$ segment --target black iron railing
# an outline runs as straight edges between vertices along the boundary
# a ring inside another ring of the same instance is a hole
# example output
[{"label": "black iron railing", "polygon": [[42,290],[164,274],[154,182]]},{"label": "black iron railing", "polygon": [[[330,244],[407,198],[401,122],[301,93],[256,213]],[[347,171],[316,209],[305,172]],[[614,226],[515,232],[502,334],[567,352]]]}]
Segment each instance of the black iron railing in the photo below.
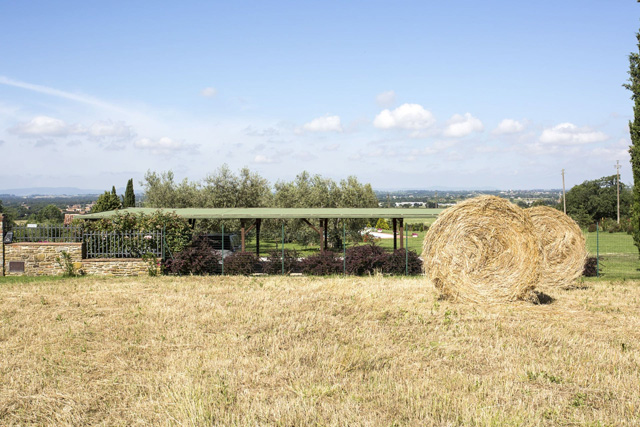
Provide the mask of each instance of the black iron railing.
[{"label": "black iron railing", "polygon": [[113,232],[87,231],[80,227],[54,226],[39,226],[35,227],[19,226],[12,229],[12,242],[68,243],[85,243],[85,257],[90,258],[138,258],[151,254],[157,257],[162,257],[164,240],[162,231],[156,230],[149,232],[128,231],[124,232]]}]

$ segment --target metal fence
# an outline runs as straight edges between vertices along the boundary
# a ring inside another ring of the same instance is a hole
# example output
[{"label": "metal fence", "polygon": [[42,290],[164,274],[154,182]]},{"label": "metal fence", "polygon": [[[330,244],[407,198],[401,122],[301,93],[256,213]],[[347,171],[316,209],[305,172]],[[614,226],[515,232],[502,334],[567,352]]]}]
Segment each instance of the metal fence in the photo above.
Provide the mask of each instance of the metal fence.
[{"label": "metal fence", "polygon": [[153,231],[151,232],[87,232],[83,233],[83,241],[85,244],[87,258],[139,258],[152,253],[155,257],[162,257],[163,253],[163,235],[161,231]]},{"label": "metal fence", "polygon": [[163,257],[164,240],[162,231],[140,232],[133,231],[125,232],[109,232],[87,231],[80,227],[50,226],[31,227],[21,226],[11,229],[13,242],[70,243],[85,243],[86,258],[139,258],[149,254],[159,257]]},{"label": "metal fence", "polygon": [[612,232],[604,231],[598,226],[596,231],[590,232],[585,231],[585,235],[589,256],[597,258],[597,272],[600,277],[613,280],[618,279],[640,279],[640,260],[638,248],[634,244],[632,235],[622,232]]},{"label": "metal fence", "polygon": [[12,235],[12,240],[16,242],[73,242],[82,242],[83,229],[80,227],[65,227],[53,225],[43,225],[38,227],[22,226],[14,227],[11,229]]}]

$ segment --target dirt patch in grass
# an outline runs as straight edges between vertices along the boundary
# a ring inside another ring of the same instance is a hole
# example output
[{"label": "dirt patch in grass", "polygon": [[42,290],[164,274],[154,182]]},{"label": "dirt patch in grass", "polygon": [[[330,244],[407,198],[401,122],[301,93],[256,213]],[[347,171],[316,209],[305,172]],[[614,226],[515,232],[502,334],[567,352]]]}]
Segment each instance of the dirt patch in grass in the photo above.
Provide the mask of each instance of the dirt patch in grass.
[{"label": "dirt patch in grass", "polygon": [[213,277],[137,279],[85,279],[0,283],[0,424],[206,425],[551,425],[640,423],[640,282],[593,282],[583,289],[546,291],[553,302],[535,305],[528,303],[482,306],[437,300],[435,291],[420,278],[353,278]]}]

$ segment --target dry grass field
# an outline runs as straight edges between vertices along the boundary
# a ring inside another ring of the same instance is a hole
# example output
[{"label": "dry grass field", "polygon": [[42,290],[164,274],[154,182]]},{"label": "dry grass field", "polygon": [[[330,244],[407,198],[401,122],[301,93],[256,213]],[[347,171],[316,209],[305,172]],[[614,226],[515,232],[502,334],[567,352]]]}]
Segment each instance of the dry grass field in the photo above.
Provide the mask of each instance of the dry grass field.
[{"label": "dry grass field", "polygon": [[241,426],[370,425],[640,425],[640,282],[589,282],[581,289],[548,292],[556,300],[543,306],[525,303],[485,306],[440,301],[422,278],[377,277],[361,278],[201,277],[185,278],[101,279],[89,278],[25,282],[0,281],[0,425],[237,425]]}]

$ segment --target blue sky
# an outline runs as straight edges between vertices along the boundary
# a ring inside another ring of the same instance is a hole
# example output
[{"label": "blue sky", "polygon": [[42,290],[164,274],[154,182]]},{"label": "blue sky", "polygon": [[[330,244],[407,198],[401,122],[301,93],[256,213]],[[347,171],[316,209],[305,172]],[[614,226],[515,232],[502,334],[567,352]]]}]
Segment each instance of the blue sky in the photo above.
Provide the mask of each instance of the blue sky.
[{"label": "blue sky", "polygon": [[627,80],[628,54],[637,49],[635,35],[640,25],[640,4],[630,1],[570,1],[502,2],[383,1],[93,2],[0,1],[0,189],[37,186],[122,187],[130,177],[138,184],[146,171],[173,170],[177,177],[199,180],[226,162],[233,170],[246,166],[272,181],[292,179],[303,170],[338,179],[353,175],[377,188],[492,187],[503,189],[559,188],[564,167],[568,186],[615,173],[616,159],[622,164],[622,181],[631,184],[628,123],[632,116],[631,94],[621,86]]}]

